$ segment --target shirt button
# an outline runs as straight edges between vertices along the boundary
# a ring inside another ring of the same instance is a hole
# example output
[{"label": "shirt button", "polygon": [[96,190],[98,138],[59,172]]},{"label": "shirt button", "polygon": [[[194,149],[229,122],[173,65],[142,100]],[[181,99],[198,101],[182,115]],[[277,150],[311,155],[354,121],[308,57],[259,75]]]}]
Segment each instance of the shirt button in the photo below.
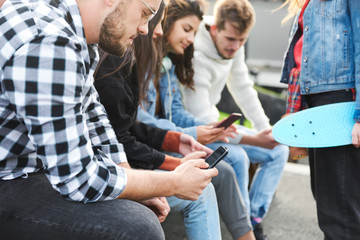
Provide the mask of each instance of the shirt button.
[{"label": "shirt button", "polygon": [[307,63],[308,58],[306,57],[304,57],[304,62]]},{"label": "shirt button", "polygon": [[304,29],[306,31],[308,31],[309,27],[307,26],[305,26]]}]

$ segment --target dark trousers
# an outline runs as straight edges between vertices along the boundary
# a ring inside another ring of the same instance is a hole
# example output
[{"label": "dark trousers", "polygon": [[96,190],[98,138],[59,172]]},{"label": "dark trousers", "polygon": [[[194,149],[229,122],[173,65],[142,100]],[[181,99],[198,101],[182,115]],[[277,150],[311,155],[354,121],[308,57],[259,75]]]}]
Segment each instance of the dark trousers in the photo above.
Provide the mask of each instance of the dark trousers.
[{"label": "dark trousers", "polygon": [[18,179],[7,181],[0,181],[0,239],[9,239],[13,240],[20,239],[44,239],[48,240],[67,239],[85,240],[100,239],[164,239],[164,235],[160,224],[154,213],[146,207],[136,202],[128,200],[116,200],[84,204],[65,200],[51,186],[45,175],[41,173],[30,174],[27,179]]},{"label": "dark trousers", "polygon": [[[360,150],[351,145],[337,147],[309,149],[309,161],[311,177],[311,186],[313,194],[316,200],[318,219],[320,228],[324,233],[326,240],[335,239],[347,240],[360,238]],[[310,95],[306,95],[305,99],[308,106],[313,107],[333,103],[351,101],[353,100],[353,92],[343,90]]]},{"label": "dark trousers", "polygon": [[233,239],[237,239],[252,230],[250,219],[243,199],[239,187],[234,169],[229,164],[222,160],[216,167],[219,171],[218,175],[211,180],[215,188],[217,197],[219,211],[221,216],[233,238]]}]

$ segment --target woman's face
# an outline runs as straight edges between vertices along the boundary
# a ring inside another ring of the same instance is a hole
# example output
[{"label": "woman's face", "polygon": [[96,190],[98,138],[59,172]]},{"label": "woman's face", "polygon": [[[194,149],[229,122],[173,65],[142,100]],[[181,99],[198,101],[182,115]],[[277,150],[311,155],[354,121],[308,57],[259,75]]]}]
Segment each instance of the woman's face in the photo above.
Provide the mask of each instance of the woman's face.
[{"label": "woman's face", "polygon": [[195,33],[197,32],[199,24],[200,24],[200,19],[195,15],[191,15],[181,18],[176,21],[175,21],[170,33],[167,38],[167,41],[169,45],[167,51],[170,52],[177,54],[184,54],[185,49],[194,42]]},{"label": "woman's face", "polygon": [[162,22],[164,18],[165,12],[165,10],[162,15],[161,19],[157,25],[156,26],[153,33],[152,39],[155,40],[157,39],[157,37],[163,36]]}]

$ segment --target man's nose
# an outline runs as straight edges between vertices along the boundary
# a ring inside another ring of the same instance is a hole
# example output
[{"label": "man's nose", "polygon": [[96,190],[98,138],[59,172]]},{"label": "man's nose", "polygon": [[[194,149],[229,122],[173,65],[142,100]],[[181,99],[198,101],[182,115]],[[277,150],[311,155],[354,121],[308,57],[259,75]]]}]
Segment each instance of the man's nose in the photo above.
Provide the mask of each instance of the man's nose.
[{"label": "man's nose", "polygon": [[138,27],[138,33],[142,35],[147,35],[149,30],[148,29],[148,23],[144,24],[140,24]]},{"label": "man's nose", "polygon": [[236,51],[241,47],[241,43],[238,41],[236,41],[232,44],[231,49],[235,51]]},{"label": "man's nose", "polygon": [[194,40],[195,34],[190,34],[187,39],[190,43],[191,44],[193,44]]}]

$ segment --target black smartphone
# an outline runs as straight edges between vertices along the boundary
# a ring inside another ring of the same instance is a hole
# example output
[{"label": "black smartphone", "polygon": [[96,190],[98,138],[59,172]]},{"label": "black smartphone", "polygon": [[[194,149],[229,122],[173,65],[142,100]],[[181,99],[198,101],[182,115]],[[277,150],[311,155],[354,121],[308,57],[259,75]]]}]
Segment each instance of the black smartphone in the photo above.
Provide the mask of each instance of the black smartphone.
[{"label": "black smartphone", "polygon": [[216,128],[221,127],[225,127],[225,129],[231,125],[232,123],[241,118],[242,114],[238,113],[232,113],[229,117],[223,120],[215,126]]},{"label": "black smartphone", "polygon": [[228,152],[227,148],[221,146],[215,151],[208,157],[207,157],[205,161],[209,164],[208,170],[209,169],[215,167],[228,153]]}]

